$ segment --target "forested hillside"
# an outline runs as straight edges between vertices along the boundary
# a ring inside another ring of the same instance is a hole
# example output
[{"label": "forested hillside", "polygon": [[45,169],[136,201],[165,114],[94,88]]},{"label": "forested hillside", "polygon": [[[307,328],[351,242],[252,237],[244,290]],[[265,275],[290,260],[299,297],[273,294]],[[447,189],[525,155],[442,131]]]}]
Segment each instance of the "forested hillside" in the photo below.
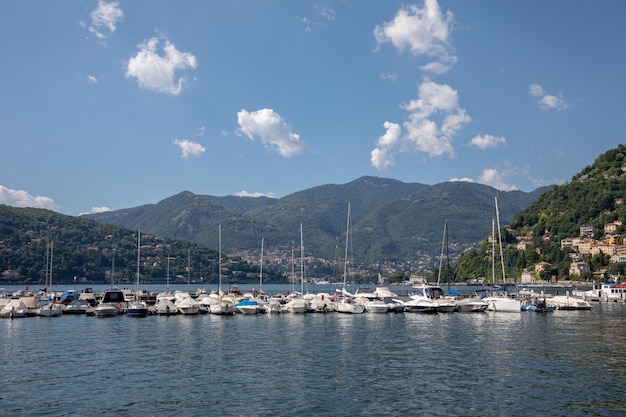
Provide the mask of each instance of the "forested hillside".
[{"label": "forested hillside", "polygon": [[[506,264],[509,268],[510,276],[519,278],[524,268],[530,268],[541,261],[551,264],[546,270],[538,274],[537,278],[570,279],[569,268],[572,262],[586,262],[590,267],[589,273],[584,274],[583,279],[594,279],[593,272],[607,269],[607,275],[616,274],[624,274],[624,264],[619,262],[610,262],[608,251],[618,250],[618,244],[609,245],[602,253],[594,254],[581,253],[574,247],[567,246],[561,249],[562,239],[580,237],[580,226],[592,226],[595,231],[594,235],[589,237],[596,245],[617,241],[609,237],[622,237],[626,229],[626,145],[619,145],[596,158],[593,164],[584,168],[568,182],[544,193],[512,219],[509,230],[503,230],[506,241]],[[485,240],[480,249],[469,251],[460,259],[455,272],[457,279],[487,277],[491,276],[491,244]],[[605,225],[615,222],[616,228],[609,233],[605,232]],[[518,249],[520,243],[526,244],[526,249]],[[502,273],[496,272],[496,277],[500,277]]]},{"label": "forested hillside", "polygon": [[[118,284],[135,283],[137,260],[137,230],[130,230],[84,218],[62,215],[48,210],[27,208],[14,208],[0,204],[0,281],[4,283],[29,283],[43,285],[45,281],[47,263],[52,265],[53,283],[71,283],[75,279],[90,283],[111,283],[111,270],[114,270],[114,282]],[[189,278],[198,282],[202,276],[205,282],[217,282],[218,252],[198,244],[180,240],[160,237],[147,233],[142,233],[140,271],[142,282],[163,282],[167,274],[168,258],[172,282],[177,279],[187,281],[187,264],[191,264]],[[236,276],[233,271],[245,273],[258,271],[258,266],[223,256],[225,274]],[[50,253],[46,249],[50,244],[53,248],[51,261],[49,262]]]}]

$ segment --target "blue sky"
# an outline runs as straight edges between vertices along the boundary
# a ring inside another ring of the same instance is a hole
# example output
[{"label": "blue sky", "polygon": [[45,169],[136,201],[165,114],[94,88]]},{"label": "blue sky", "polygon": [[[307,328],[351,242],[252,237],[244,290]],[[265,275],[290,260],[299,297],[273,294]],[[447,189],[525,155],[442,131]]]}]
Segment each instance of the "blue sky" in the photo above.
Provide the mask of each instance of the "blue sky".
[{"label": "blue sky", "polygon": [[541,186],[566,182],[603,152],[625,142],[626,108],[626,27],[623,23],[626,1],[415,1],[203,1],[9,0],[0,2],[0,43],[4,56],[0,69],[0,136],[3,150],[0,166],[0,204],[49,208],[67,214],[123,209],[156,202],[185,190],[208,195],[262,195],[280,197],[318,185],[347,183],[366,174],[429,185],[457,179],[487,184],[503,190],[531,191]]}]

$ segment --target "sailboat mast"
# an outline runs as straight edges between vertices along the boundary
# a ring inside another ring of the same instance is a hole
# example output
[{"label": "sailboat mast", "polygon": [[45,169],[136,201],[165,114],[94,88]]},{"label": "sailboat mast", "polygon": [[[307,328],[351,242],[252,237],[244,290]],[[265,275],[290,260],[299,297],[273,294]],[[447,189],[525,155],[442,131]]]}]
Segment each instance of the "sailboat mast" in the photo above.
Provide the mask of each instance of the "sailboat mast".
[{"label": "sailboat mast", "polygon": [[303,232],[302,223],[300,223],[300,242],[301,262],[301,294],[304,294],[304,253],[303,236]]},{"label": "sailboat mast", "polygon": [[499,212],[497,200],[497,197],[495,197],[495,202],[496,214],[498,233],[498,239],[500,255],[501,264],[502,272],[502,276],[503,284],[507,283],[506,282],[505,273],[505,269],[502,244],[501,228],[499,218]]},{"label": "sailboat mast", "polygon": [[263,272],[263,254],[264,238],[262,237],[261,247],[260,266],[259,286],[259,292],[262,293]]},{"label": "sailboat mast", "polygon": [[444,228],[443,232],[442,245],[440,257],[439,268],[437,283],[438,287],[440,284],[440,280],[442,271],[443,259],[444,249],[446,242],[447,221],[447,219],[444,223]]},{"label": "sailboat mast", "polygon": [[291,292],[293,293],[295,290],[295,268],[294,253],[294,249],[291,249]]},{"label": "sailboat mast", "polygon": [[111,279],[111,288],[115,287],[114,286],[114,282],[115,264],[115,256],[116,248],[115,239],[114,237],[112,252],[112,260]]},{"label": "sailboat mast", "polygon": [[344,263],[344,276],[343,289],[345,292],[346,286],[347,276],[348,254],[349,231],[350,225],[350,203],[349,201],[348,206],[347,222],[346,233],[346,242],[345,246]]},{"label": "sailboat mast", "polygon": [[218,279],[219,277],[218,284],[218,294],[221,298],[222,292],[222,257],[221,236],[221,225],[222,224],[218,225],[218,259]]},{"label": "sailboat mast", "polygon": [[492,284],[494,284],[494,286],[496,282],[495,271],[495,221],[492,217],[492,269]]},{"label": "sailboat mast", "polygon": [[50,250],[49,269],[49,288],[48,292],[51,292],[52,290],[53,271],[52,267],[53,263],[53,251],[54,243],[52,240],[50,243]]},{"label": "sailboat mast", "polygon": [[136,290],[138,293],[139,289],[140,271],[140,242],[141,236],[140,229],[138,230],[137,249],[137,260],[136,281]]},{"label": "sailboat mast", "polygon": [[188,283],[187,281],[188,286],[187,287],[188,291],[190,291],[190,275],[191,267],[190,248],[188,248],[188,259],[187,274],[188,280],[187,278]]}]

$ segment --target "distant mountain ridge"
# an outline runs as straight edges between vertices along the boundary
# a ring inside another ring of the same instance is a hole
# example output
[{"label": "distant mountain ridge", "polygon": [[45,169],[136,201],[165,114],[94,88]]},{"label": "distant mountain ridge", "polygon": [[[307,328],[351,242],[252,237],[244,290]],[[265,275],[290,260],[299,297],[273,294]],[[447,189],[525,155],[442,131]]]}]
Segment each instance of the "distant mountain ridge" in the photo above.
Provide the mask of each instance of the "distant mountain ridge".
[{"label": "distant mountain ridge", "polygon": [[443,223],[448,220],[452,256],[456,256],[466,248],[478,245],[490,231],[495,195],[499,196],[500,216],[503,225],[511,221],[514,215],[527,207],[550,187],[543,187],[529,193],[518,191],[503,192],[485,185],[466,182],[448,182],[430,186],[418,183],[406,183],[393,179],[365,176],[345,184],[322,185],[294,193],[278,199],[249,197],[198,195],[185,191],[156,203],[104,213],[88,214],[89,218],[130,229],[140,229],[159,236],[189,240],[214,248],[218,245],[217,227],[222,226],[222,244],[225,252],[260,251],[260,241],[264,238],[266,250],[282,250],[287,254],[290,250],[299,248],[299,229],[302,224],[306,254],[329,259],[336,257],[336,248],[344,246],[348,203],[351,203],[351,235],[354,259],[362,263],[385,262],[408,262],[420,259],[432,266],[434,256],[440,255]]}]

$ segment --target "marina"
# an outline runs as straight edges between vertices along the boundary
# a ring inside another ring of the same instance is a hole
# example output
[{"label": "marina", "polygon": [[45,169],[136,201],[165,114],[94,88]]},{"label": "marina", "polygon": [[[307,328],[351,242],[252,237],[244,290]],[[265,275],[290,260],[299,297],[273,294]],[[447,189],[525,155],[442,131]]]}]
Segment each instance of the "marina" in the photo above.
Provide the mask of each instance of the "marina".
[{"label": "marina", "polygon": [[538,310],[527,306],[542,302],[551,310],[590,310],[593,302],[624,302],[626,293],[617,291],[622,289],[622,284],[602,284],[599,298],[594,289],[532,288],[516,288],[508,292],[493,288],[458,286],[448,291],[438,285],[425,283],[409,287],[405,286],[385,287],[355,287],[354,293],[336,285],[312,285],[312,291],[304,293],[289,290],[289,285],[271,285],[258,292],[254,287],[243,293],[237,286],[221,291],[221,286],[214,288],[200,287],[190,292],[190,285],[180,285],[173,291],[169,287],[164,291],[156,291],[111,287],[95,290],[89,287],[82,289],[80,293],[75,290],[58,291],[42,290],[36,292],[23,289],[4,290],[0,295],[0,318],[17,318],[33,316],[60,316],[64,314],[85,314],[89,316],[104,317],[126,314],[135,317],[144,317],[148,315],[242,314],[311,313],[427,313],[481,312],[490,311],[513,313]]},{"label": "marina", "polygon": [[[519,415],[616,416],[626,413],[623,347],[626,343],[626,303],[593,303],[590,310],[558,310],[551,314],[485,312],[477,314],[244,314],[152,315],[139,319],[123,315],[101,319],[82,314],[62,318],[0,319],[0,366],[3,378],[0,395],[3,406],[0,415],[157,415],[309,416],[400,415],[477,415],[486,416]],[[269,285],[265,291],[283,291]]]}]

